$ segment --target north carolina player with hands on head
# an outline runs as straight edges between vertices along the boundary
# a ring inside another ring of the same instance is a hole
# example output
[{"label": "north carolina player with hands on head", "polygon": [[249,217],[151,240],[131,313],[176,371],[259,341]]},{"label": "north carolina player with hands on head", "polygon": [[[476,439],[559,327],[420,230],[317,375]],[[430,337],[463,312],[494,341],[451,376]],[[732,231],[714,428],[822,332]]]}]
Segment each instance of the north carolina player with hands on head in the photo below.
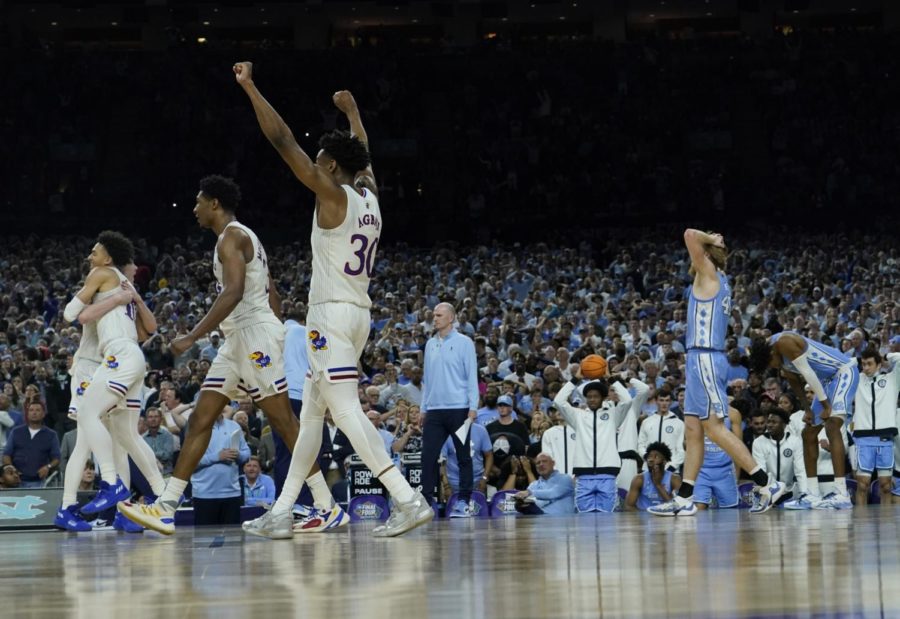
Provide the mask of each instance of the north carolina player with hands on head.
[{"label": "north carolina player with hands on head", "polygon": [[316,160],[312,160],[297,143],[289,127],[254,86],[251,62],[240,62],[233,67],[237,81],[251,100],[260,128],[299,180],[316,195],[311,234],[312,264],[307,321],[310,371],[304,389],[301,428],[284,488],[272,510],[243,526],[248,533],[275,539],[291,538],[291,506],[319,451],[326,408],[364,462],[390,492],[394,505],[387,523],[372,530],[375,537],[394,537],[432,520],[434,513],[422,494],[414,491],[385,451],[382,438],[362,410],[358,396],[358,361],[368,339],[371,319],[368,286],[375,267],[375,255],[381,234],[382,222],[366,133],[355,100],[347,90],[333,94],[333,102],[349,121],[351,132],[336,130],[321,136]]},{"label": "north carolina player with hands on head", "polygon": [[129,496],[129,490],[120,477],[127,476],[127,460],[121,452],[117,455],[111,435],[101,418],[109,413],[109,424],[119,441],[149,473],[148,481],[162,481],[153,476],[136,430],[136,420],[133,415],[117,409],[139,412],[145,372],[145,360],[137,339],[145,340],[156,327],[155,318],[131,286],[127,276],[119,269],[133,263],[134,249],[130,241],[119,233],[105,230],[99,235],[88,259],[92,268],[82,287],[64,309],[64,318],[70,322],[80,320],[86,323],[87,342],[83,342],[83,355],[75,361],[78,367],[76,398],[80,448],[75,455],[82,463],[73,465],[74,478],[66,479],[62,508],[57,515],[58,525],[69,530],[85,530],[73,507],[78,478],[89,453],[93,453],[101,472],[100,492],[79,511],[84,514],[95,514],[107,509]]},{"label": "north carolina player with hands on head", "polygon": [[881,501],[882,506],[890,504],[893,472],[896,466],[894,459],[894,439],[898,436],[897,415],[897,403],[900,390],[900,353],[887,353],[887,359],[890,364],[890,370],[882,371],[883,358],[876,347],[870,346],[861,353],[862,376],[855,397],[853,436],[857,454],[857,506],[866,504],[873,473],[877,471]]},{"label": "north carolina player with hands on head", "polygon": [[697,508],[693,501],[693,491],[704,459],[704,436],[723,449],[738,467],[750,472],[760,498],[750,513],[760,513],[769,510],[785,492],[785,485],[777,481],[769,482],[769,476],[755,462],[746,446],[723,422],[730,409],[726,390],[728,362],[725,352],[726,334],[731,312],[731,289],[724,271],[727,260],[727,249],[722,235],[687,229],[683,235],[691,262],[689,273],[693,278],[688,301],[686,344],[687,354],[685,408],[685,441],[686,445],[682,484],[673,500],[649,508],[647,512],[660,516],[688,516],[696,514]]},{"label": "north carolina player with hands on head", "polygon": [[[790,386],[805,412],[804,420],[807,424],[802,433],[807,484],[807,495],[784,506],[789,509],[852,509],[846,482],[845,451],[842,428],[846,428],[846,419],[851,415],[855,395],[859,381],[859,372],[854,359],[836,349],[790,331],[784,331],[768,338],[757,338],[752,342],[750,350],[750,369],[761,374],[770,368],[778,369]],[[818,434],[824,425],[830,445],[835,475],[835,491],[823,499],[820,493],[817,474],[819,447]],[[811,405],[806,399],[804,381],[813,391],[815,399]]]},{"label": "north carolina player with hands on head", "polygon": [[[214,175],[201,179],[194,212],[201,227],[208,228],[216,234],[217,240],[213,255],[213,271],[217,282],[218,296],[208,312],[189,333],[174,340],[169,348],[176,357],[192,346],[200,337],[219,327],[227,338],[209,368],[188,425],[188,431],[172,476],[156,502],[147,505],[119,503],[119,511],[136,523],[164,534],[174,533],[174,515],[186,486],[208,448],[214,423],[231,400],[249,396],[265,413],[273,428],[290,446],[296,440],[298,424],[289,403],[283,357],[285,329],[276,314],[280,312],[280,300],[269,272],[265,250],[253,231],[237,221],[235,213],[241,200],[240,188],[230,179]],[[344,524],[350,520],[333,502],[322,475],[316,466],[309,484],[317,507],[334,515],[333,523]],[[229,450],[222,450],[218,464],[230,466],[234,458]]]}]

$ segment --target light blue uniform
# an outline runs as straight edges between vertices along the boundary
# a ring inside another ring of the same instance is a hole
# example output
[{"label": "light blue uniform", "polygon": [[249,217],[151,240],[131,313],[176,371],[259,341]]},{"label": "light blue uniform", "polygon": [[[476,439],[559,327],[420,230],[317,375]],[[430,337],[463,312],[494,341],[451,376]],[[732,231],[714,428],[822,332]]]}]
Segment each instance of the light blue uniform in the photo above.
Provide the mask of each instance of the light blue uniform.
[{"label": "light blue uniform", "polygon": [[729,366],[725,353],[725,342],[731,307],[731,289],[726,276],[718,271],[719,289],[715,296],[706,300],[695,297],[692,285],[689,290],[686,342],[687,356],[685,406],[685,415],[697,416],[703,421],[713,414],[721,418],[726,416],[728,405],[726,389]]},{"label": "light blue uniform", "polygon": [[[836,349],[802,336],[806,346],[806,358],[810,368],[822,384],[829,401],[831,402],[833,414],[849,418],[852,414],[854,400],[859,381],[859,371],[854,359]],[[816,398],[811,406],[816,426],[821,423],[822,404]],[[792,361],[782,356],[783,369],[802,376]],[[773,346],[785,333],[800,334],[790,331],[785,331],[772,336],[769,341]]]},{"label": "light blue uniform", "polygon": [[[663,503],[664,499],[660,496],[658,491],[651,479],[651,475],[649,470],[643,471],[643,483],[641,491],[637,501],[637,508],[642,511],[646,511],[649,507]],[[663,481],[663,485],[670,494],[672,493],[671,479],[673,474],[668,468],[664,473]]]},{"label": "light blue uniform", "polygon": [[[710,505],[714,497],[719,508],[735,507],[740,499],[732,460],[724,450],[705,436],[704,441],[704,460],[694,488],[693,502]],[[726,428],[731,431],[731,419],[727,416],[724,421]]]}]

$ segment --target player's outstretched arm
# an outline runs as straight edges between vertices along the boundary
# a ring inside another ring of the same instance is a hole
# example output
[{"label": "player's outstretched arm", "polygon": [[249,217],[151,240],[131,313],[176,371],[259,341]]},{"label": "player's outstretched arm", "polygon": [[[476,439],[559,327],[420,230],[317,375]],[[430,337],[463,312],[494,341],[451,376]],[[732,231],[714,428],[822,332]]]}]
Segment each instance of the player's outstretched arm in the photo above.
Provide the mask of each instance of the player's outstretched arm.
[{"label": "player's outstretched arm", "polygon": [[[105,268],[94,268],[88,275],[83,286],[79,291],[67,305],[64,310],[63,316],[66,321],[73,322],[78,319],[85,308],[89,306],[94,294],[99,290],[106,280],[111,271]],[[95,320],[100,317],[98,315]]]},{"label": "player's outstretched arm", "polygon": [[[360,112],[357,104],[352,94],[346,90],[336,92],[333,96],[333,101],[335,105],[347,118],[350,125],[351,135],[358,138],[365,146],[366,150],[370,151],[367,133],[363,125]],[[372,164],[369,164],[364,170],[357,172],[355,181],[358,185],[363,184],[377,195],[377,184],[375,180]]]},{"label": "player's outstretched arm", "polygon": [[346,199],[343,189],[335,184],[333,180],[320,169],[298,144],[291,130],[278,113],[261,94],[254,84],[252,77],[252,62],[239,62],[234,65],[233,69],[237,83],[242,87],[250,99],[257,117],[261,129],[266,137],[275,148],[301,182],[323,200],[327,202],[340,202]]}]

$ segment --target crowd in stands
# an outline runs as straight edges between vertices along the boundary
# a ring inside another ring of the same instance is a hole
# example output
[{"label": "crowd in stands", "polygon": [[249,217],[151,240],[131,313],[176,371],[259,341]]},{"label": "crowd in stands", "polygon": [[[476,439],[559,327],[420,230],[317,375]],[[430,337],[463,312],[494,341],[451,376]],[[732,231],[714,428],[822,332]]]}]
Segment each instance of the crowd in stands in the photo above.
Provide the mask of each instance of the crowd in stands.
[{"label": "crowd in stands", "polygon": [[[482,395],[479,421],[491,436],[480,443],[486,487],[522,491],[538,477],[533,461],[541,452],[543,434],[562,421],[552,402],[562,383],[571,377],[572,367],[590,353],[606,357],[611,372],[642,380],[653,390],[640,417],[651,416],[664,404],[676,414],[682,412],[685,356],[684,343],[688,259],[677,230],[610,229],[599,261],[580,249],[539,245],[466,247],[447,245],[425,250],[398,245],[381,248],[370,294],[373,300],[371,336],[361,363],[360,402],[385,438],[385,448],[398,456],[421,451],[421,399],[423,347],[431,332],[432,309],[440,300],[452,303],[458,310],[458,330],[475,339]],[[857,356],[869,345],[884,353],[900,350],[900,260],[894,240],[887,236],[814,235],[796,232],[726,238],[732,251],[728,267],[734,293],[729,349],[731,393],[746,402],[740,406],[749,433],[761,434],[755,411],[776,406],[796,409],[796,402],[780,402],[785,386],[775,377],[748,372],[746,352],[752,336],[791,329]],[[22,421],[30,397],[46,403],[45,425],[55,430],[64,444],[74,424],[66,415],[70,382],[66,371],[79,340],[79,327],[65,324],[61,311],[85,274],[91,239],[67,237],[51,240],[13,239],[0,250],[0,422],[4,439],[11,432],[4,419]],[[223,338],[217,331],[175,359],[167,348],[172,339],[192,327],[214,301],[211,256],[195,236],[155,244],[139,239],[137,286],[157,318],[160,330],[143,345],[148,365],[142,426],[164,472],[170,472],[194,399]],[[299,243],[268,247],[273,275],[284,300],[285,316],[303,317],[310,269],[309,248]],[[228,416],[238,423],[256,460],[250,466],[253,480],[271,470],[274,453],[271,433],[260,412],[249,401],[236,403]],[[348,454],[332,429],[335,446],[329,478],[333,485],[341,482]],[[673,444],[674,466],[684,456]],[[650,437],[639,443],[642,450],[657,439]]]}]

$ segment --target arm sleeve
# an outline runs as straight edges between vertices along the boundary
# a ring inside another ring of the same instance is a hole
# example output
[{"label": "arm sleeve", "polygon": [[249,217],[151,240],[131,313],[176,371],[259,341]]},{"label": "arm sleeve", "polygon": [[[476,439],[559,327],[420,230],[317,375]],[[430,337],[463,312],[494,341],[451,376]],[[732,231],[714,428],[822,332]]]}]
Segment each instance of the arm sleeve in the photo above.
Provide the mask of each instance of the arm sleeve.
[{"label": "arm sleeve", "polygon": [[828,399],[823,386],[818,377],[809,365],[806,352],[791,361],[795,366],[814,392],[819,401],[827,401]]},{"label": "arm sleeve", "polygon": [[577,429],[577,416],[576,409],[569,404],[568,400],[576,386],[568,380],[561,388],[554,400],[555,405],[566,421],[567,424]]},{"label": "arm sleeve", "polygon": [[640,425],[638,436],[638,454],[643,457],[644,454],[649,443],[648,432],[648,422],[652,417],[648,416]]},{"label": "arm sleeve", "polygon": [[85,305],[76,295],[65,307],[63,315],[64,319],[68,322],[74,322],[82,310],[84,309]]},{"label": "arm sleeve", "polygon": [[801,494],[808,492],[807,483],[807,476],[803,454],[803,447],[802,440],[798,440],[797,445],[794,450],[793,457],[795,477],[797,482],[798,489]]},{"label": "arm sleeve", "polygon": [[752,456],[757,465],[765,472],[768,473],[768,472],[765,454],[765,448],[762,441],[760,436],[752,442]]},{"label": "arm sleeve", "polygon": [[900,353],[889,353],[885,356],[892,365],[891,372],[899,383],[900,381]]},{"label": "arm sleeve", "polygon": [[51,456],[51,460],[60,460],[60,446],[59,439],[56,433],[53,431],[50,450]]},{"label": "arm sleeve", "polygon": [[684,425],[683,422],[678,425],[678,429],[676,433],[676,444],[673,450],[673,458],[671,464],[677,468],[683,465],[685,459],[684,436]]},{"label": "arm sleeve", "polygon": [[422,390],[422,396],[420,408],[420,412],[427,412],[430,398],[430,385],[433,383],[430,369],[431,365],[429,362],[429,348],[430,340],[426,342],[424,353],[423,367]]},{"label": "arm sleeve", "polygon": [[479,397],[477,358],[474,346],[474,342],[469,338],[467,338],[466,355],[465,361],[469,408],[469,410],[477,410]]},{"label": "arm sleeve", "polygon": [[530,490],[531,494],[538,499],[552,501],[566,496],[572,494],[571,481],[564,475],[555,475],[551,483],[542,488],[538,489]]}]

